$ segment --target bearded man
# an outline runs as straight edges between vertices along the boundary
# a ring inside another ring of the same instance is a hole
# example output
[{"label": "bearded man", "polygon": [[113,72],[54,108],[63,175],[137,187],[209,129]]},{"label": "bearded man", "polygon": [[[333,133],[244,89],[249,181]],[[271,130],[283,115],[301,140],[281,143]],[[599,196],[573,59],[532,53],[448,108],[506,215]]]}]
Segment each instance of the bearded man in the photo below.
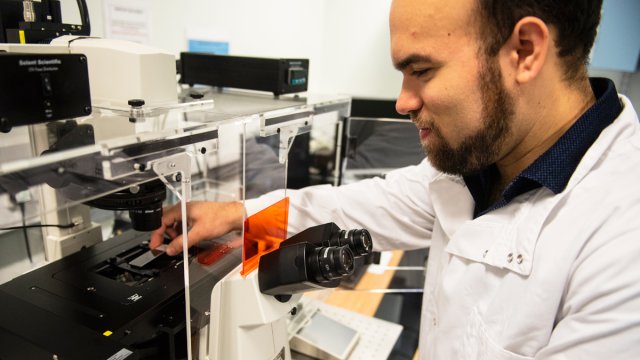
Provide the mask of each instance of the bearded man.
[{"label": "bearded man", "polygon": [[[311,226],[332,221],[342,228],[368,228],[378,250],[430,248],[421,318],[420,357],[426,359],[636,359],[640,357],[640,194],[640,122],[628,98],[618,94],[611,80],[587,78],[587,62],[600,19],[602,0],[394,0],[390,12],[391,55],[394,65],[404,76],[396,107],[400,114],[409,114],[417,127],[427,158],[421,164],[391,172],[383,179],[377,178],[339,187],[322,186],[287,192],[290,197],[289,230],[292,234]],[[192,243],[241,228],[243,208],[240,203],[193,203],[188,206]],[[152,235],[151,248],[160,244],[165,229],[180,220],[180,207],[165,210],[162,228]],[[249,214],[283,194],[276,192],[245,203]],[[175,254],[181,251],[181,236],[176,233],[168,251]]]}]

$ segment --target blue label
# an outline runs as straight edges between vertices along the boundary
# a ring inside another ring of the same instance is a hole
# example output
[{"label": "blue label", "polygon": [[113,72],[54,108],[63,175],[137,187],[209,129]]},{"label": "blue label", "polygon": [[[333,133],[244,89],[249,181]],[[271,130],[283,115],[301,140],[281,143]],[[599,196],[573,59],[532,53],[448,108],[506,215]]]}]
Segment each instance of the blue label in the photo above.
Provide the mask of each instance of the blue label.
[{"label": "blue label", "polygon": [[202,40],[192,40],[191,38],[188,42],[188,51],[193,52],[198,52],[211,53],[221,55],[229,55],[229,43],[227,42],[210,41]]}]

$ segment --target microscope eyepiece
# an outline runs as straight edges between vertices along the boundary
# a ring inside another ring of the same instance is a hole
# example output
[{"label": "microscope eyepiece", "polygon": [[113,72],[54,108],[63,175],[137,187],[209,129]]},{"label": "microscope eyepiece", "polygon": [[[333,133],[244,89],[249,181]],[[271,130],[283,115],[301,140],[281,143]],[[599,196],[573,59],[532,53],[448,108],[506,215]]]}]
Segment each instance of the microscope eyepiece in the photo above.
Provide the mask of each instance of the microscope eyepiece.
[{"label": "microscope eyepiece", "polygon": [[341,230],[338,236],[340,245],[343,246],[347,245],[352,250],[353,254],[357,257],[369,254],[372,248],[372,241],[371,237],[369,233],[366,229],[355,229],[353,230]]},{"label": "microscope eyepiece", "polygon": [[333,247],[325,247],[315,248],[308,260],[311,262],[309,268],[314,278],[319,282],[324,282],[334,280],[353,273],[354,269],[354,254],[348,246]]}]

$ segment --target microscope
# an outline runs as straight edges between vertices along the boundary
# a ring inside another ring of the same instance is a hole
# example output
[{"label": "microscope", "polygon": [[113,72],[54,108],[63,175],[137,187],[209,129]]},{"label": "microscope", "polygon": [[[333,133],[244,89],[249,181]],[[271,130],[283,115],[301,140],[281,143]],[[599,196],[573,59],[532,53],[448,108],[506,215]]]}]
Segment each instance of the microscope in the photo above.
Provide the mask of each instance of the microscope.
[{"label": "microscope", "polygon": [[[155,138],[140,140],[128,116],[89,118],[94,108],[93,90],[97,89],[85,54],[57,54],[54,45],[46,53],[0,52],[0,122],[3,160],[0,164],[0,197],[21,202],[30,213],[23,212],[23,228],[48,225],[42,236],[47,263],[0,285],[0,335],[3,345],[0,350],[0,358],[133,359],[178,359],[187,357],[186,341],[190,328],[185,322],[183,257],[170,257],[161,251],[149,251],[148,232],[159,227],[168,186],[179,186],[190,173],[183,165],[190,160],[180,145],[196,143],[213,150],[217,129],[205,129],[166,139],[161,133]],[[103,242],[102,226],[92,220],[91,208],[128,212],[132,229]],[[210,293],[217,279],[235,267],[239,261],[238,256],[229,256],[210,265],[210,273],[192,274],[192,290]],[[105,127],[125,128],[132,133],[128,137],[100,138]],[[194,321],[206,317],[205,305],[191,304]],[[12,151],[11,142],[31,151]],[[186,255],[197,266],[195,249]],[[175,66],[167,69],[175,77]],[[171,90],[175,97],[175,83]],[[39,48],[51,45],[34,45]],[[119,49],[112,50],[118,56]]]},{"label": "microscope", "polygon": [[[3,219],[3,231],[23,228],[30,261],[35,235],[28,227],[41,227],[46,263],[32,262],[30,271],[0,285],[0,337],[2,344],[0,358],[123,359],[178,359],[187,357],[187,340],[191,327],[185,320],[185,306],[191,306],[194,320],[207,317],[204,304],[185,304],[184,259],[148,249],[148,232],[160,226],[162,209],[169,187],[183,187],[179,195],[189,198],[186,182],[190,177],[191,158],[184,147],[197,147],[203,152],[216,149],[217,131],[215,127],[185,121],[178,115],[179,126],[168,127],[165,114],[172,109],[188,109],[193,104],[177,102],[175,57],[167,52],[123,41],[88,38],[88,20],[81,26],[61,24],[60,1],[4,1],[0,2],[0,149],[0,198],[16,202],[22,206],[22,226],[13,226],[17,220]],[[192,290],[209,293],[217,280],[236,266],[240,259],[236,252],[209,266],[210,273],[191,274]],[[132,229],[103,242],[103,228],[93,217],[92,207],[128,213]],[[198,263],[195,249],[187,254],[188,266],[196,267]],[[80,11],[86,15],[86,4]]]},{"label": "microscope", "polygon": [[258,269],[243,278],[238,268],[217,283],[211,295],[211,312],[219,315],[211,321],[210,328],[208,357],[212,360],[233,359],[243,360],[256,359],[291,359],[287,321],[289,315],[295,315],[297,305],[302,293],[306,291],[337,287],[342,279],[353,273],[356,258],[369,255],[372,250],[372,239],[366,229],[342,230],[333,222],[309,228],[283,241],[278,249],[261,256]]}]

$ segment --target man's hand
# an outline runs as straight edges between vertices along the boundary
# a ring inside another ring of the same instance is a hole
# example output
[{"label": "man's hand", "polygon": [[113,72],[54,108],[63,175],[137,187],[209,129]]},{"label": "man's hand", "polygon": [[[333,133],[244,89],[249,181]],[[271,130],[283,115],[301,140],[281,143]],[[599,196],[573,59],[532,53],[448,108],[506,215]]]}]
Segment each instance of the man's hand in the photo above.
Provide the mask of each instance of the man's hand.
[{"label": "man's hand", "polygon": [[[243,207],[241,202],[226,202],[222,203],[212,202],[191,202],[187,204],[187,220],[189,228],[188,237],[188,246],[190,247],[200,241],[217,238],[235,230],[241,230],[243,221]],[[179,254],[182,250],[182,223],[181,204],[176,205],[163,209],[163,214],[161,226],[151,234],[149,248],[154,249],[163,243],[164,236],[165,232],[172,240],[167,246],[166,253],[172,256]]]}]

